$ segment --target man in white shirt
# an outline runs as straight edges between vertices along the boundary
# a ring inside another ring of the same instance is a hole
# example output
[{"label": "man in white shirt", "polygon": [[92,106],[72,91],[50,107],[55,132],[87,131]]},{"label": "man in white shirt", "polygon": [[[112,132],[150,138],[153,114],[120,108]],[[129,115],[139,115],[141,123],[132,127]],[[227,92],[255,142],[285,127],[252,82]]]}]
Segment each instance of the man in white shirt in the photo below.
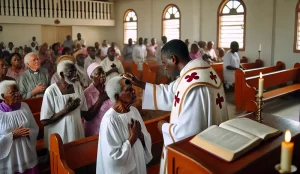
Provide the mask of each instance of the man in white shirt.
[{"label": "man in white shirt", "polygon": [[115,56],[115,51],[113,47],[109,47],[111,48],[108,48],[108,52],[107,55],[108,55],[100,64],[105,72],[106,74],[106,81],[108,81],[114,77],[124,73],[124,69],[122,64],[120,60]]},{"label": "man in white shirt", "polygon": [[74,45],[77,46],[78,44],[82,47],[85,47],[86,45],[86,41],[83,39],[82,38],[81,33],[78,33],[77,36],[77,40],[74,40]]},{"label": "man in white shirt", "polygon": [[141,71],[143,70],[143,64],[145,61],[146,55],[147,57],[147,52],[146,47],[143,43],[143,39],[141,36],[138,41],[138,43],[134,48],[132,54],[133,60],[138,66],[138,70]]},{"label": "man in white shirt", "polygon": [[96,57],[96,51],[95,47],[88,47],[88,55],[89,53],[88,57],[85,58],[84,65],[84,70],[86,77],[85,79],[88,81],[88,85],[93,82],[91,80],[87,75],[87,69],[89,66],[90,65],[95,62],[99,64],[100,64],[101,60],[100,58]]},{"label": "man in white shirt", "polygon": [[102,44],[100,49],[101,53],[100,57],[102,60],[107,57],[108,49],[110,46],[107,41],[108,40],[103,40]]},{"label": "man in white shirt", "polygon": [[35,44],[35,46],[39,46],[38,42],[36,41],[36,37],[34,35],[32,38],[32,42],[36,43]]},{"label": "man in white shirt", "polygon": [[212,60],[217,61],[217,56],[213,47],[214,46],[214,42],[210,41],[207,43],[207,52],[209,56],[210,56]]},{"label": "man in white shirt", "polygon": [[228,51],[225,55],[223,59],[224,60],[223,65],[224,83],[225,89],[228,91],[233,91],[234,84],[235,80],[235,70],[239,68],[243,68],[240,64],[240,59],[238,53],[239,49],[239,45],[238,42],[234,41],[232,41],[230,47],[230,51]]}]

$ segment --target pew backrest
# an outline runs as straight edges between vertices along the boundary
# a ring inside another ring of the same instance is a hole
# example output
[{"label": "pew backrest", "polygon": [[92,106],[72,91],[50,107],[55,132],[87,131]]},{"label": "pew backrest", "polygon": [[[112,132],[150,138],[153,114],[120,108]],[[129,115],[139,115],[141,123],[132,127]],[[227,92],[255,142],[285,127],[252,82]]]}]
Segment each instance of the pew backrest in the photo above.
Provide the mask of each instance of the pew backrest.
[{"label": "pew backrest", "polygon": [[75,141],[69,143],[63,144],[62,140],[59,134],[53,134],[51,135],[50,136],[50,157],[51,173],[54,174],[75,174],[73,170],[79,168],[92,164],[94,164],[97,160],[98,135],[96,135],[85,138]]},{"label": "pew backrest", "polygon": [[252,69],[248,69],[244,70],[245,76],[246,77],[256,76],[260,74],[260,71],[262,74],[271,73],[269,72],[274,72],[276,71],[285,69],[285,64],[283,62],[279,61],[278,61],[275,66],[263,67]]},{"label": "pew backrest", "polygon": [[263,66],[263,61],[259,59],[258,58],[255,62],[249,63],[241,63],[241,67],[242,66],[246,69],[251,69],[258,68]]},{"label": "pew backrest", "polygon": [[143,68],[142,79],[145,83],[146,82],[154,84],[156,83],[156,73],[151,71],[150,68],[150,67],[147,63],[143,63]]}]

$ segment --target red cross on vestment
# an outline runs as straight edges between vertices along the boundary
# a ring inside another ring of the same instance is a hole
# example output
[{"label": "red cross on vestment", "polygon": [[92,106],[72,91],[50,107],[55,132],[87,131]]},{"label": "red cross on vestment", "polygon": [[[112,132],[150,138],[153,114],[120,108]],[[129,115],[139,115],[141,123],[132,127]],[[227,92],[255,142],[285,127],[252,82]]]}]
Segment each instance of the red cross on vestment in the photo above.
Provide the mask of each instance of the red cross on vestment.
[{"label": "red cross on vestment", "polygon": [[210,71],[210,76],[211,80],[214,80],[217,85],[217,76],[215,74],[214,75],[212,71]]},{"label": "red cross on vestment", "polygon": [[224,99],[222,95],[221,97],[219,93],[218,92],[216,100],[216,104],[219,105],[219,108],[222,109],[222,102],[224,102]]},{"label": "red cross on vestment", "polygon": [[190,75],[188,75],[184,78],[187,79],[187,82],[190,82],[195,79],[195,80],[199,79],[199,75],[198,77],[197,72],[194,72]]},{"label": "red cross on vestment", "polygon": [[175,100],[174,98],[175,102],[174,100],[174,105],[176,108],[176,104],[180,102],[180,98],[178,97],[179,93],[179,92],[178,90],[177,95],[175,95]]}]

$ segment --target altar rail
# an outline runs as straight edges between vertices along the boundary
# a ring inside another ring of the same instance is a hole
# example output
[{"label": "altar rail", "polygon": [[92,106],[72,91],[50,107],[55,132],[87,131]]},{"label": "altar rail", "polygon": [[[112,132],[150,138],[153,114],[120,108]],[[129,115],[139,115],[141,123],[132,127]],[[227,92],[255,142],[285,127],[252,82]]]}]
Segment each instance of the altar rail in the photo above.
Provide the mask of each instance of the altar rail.
[{"label": "altar rail", "polygon": [[113,3],[108,2],[104,2],[84,0],[0,0],[0,16],[30,17],[52,18],[75,19],[84,19],[105,20],[112,20]]}]

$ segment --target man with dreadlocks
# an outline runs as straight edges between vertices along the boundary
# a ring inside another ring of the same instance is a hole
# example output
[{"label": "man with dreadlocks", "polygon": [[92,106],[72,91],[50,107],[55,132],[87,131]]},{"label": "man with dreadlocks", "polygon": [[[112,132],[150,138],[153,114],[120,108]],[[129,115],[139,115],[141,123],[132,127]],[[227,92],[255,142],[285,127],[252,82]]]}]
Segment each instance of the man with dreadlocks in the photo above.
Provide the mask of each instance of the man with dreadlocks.
[{"label": "man with dreadlocks", "polygon": [[133,84],[143,89],[144,89],[143,104],[143,109],[153,109],[171,111],[170,123],[161,120],[158,124],[158,129],[162,132],[165,146],[163,150],[160,169],[160,173],[166,173],[167,163],[167,151],[165,147],[173,143],[195,135],[212,125],[217,125],[227,120],[228,120],[228,115],[223,85],[215,71],[204,61],[200,59],[191,60],[187,47],[183,41],[179,40],[172,40],[163,46],[161,53],[162,61],[168,73],[178,78],[168,85],[157,85],[143,82],[139,80],[134,76],[130,74],[125,74],[124,76],[132,81]]}]

